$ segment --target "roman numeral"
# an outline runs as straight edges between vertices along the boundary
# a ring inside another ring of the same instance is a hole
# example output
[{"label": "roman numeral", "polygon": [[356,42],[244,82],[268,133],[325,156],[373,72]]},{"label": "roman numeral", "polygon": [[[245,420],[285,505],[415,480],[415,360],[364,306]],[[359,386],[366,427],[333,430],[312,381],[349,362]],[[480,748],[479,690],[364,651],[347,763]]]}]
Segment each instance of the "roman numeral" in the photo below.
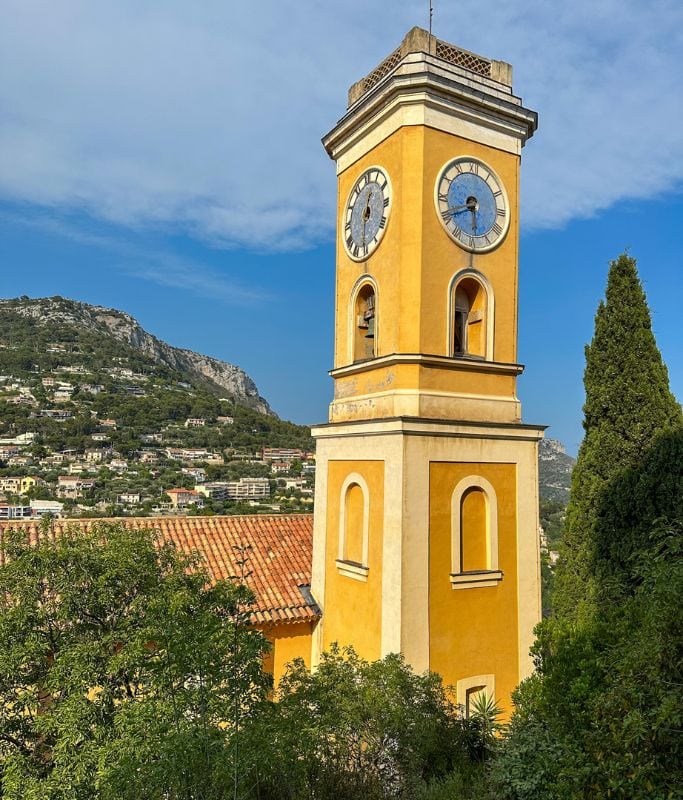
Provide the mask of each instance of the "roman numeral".
[{"label": "roman numeral", "polygon": [[497,215],[500,216],[504,217],[505,215],[505,210],[501,208],[498,208],[497,211]]},{"label": "roman numeral", "polygon": [[502,226],[500,226],[497,222],[493,225],[492,230],[493,234],[494,233],[496,237],[500,235],[502,232]]},{"label": "roman numeral", "polygon": [[479,173],[479,164],[476,162],[472,162],[471,171],[473,174],[478,175]]},{"label": "roman numeral", "polygon": [[503,191],[499,190],[493,193],[494,198],[498,198],[498,197],[502,196],[502,192]]},{"label": "roman numeral", "polygon": [[347,221],[345,225],[345,231],[348,232],[350,231],[351,227],[351,222],[349,221]]},{"label": "roman numeral", "polygon": [[444,221],[447,223],[452,220],[452,215],[450,211],[442,211],[441,215]]},{"label": "roman numeral", "polygon": [[390,202],[388,197],[386,197],[385,199],[384,197],[383,205],[385,208],[388,207],[389,203]]},{"label": "roman numeral", "polygon": [[353,245],[353,237],[354,236],[350,235],[346,238],[346,242],[349,249],[351,249]]},{"label": "roman numeral", "polygon": [[448,194],[446,193],[439,193],[438,196],[438,200],[441,202],[448,203]]},{"label": "roman numeral", "polygon": [[354,244],[352,249],[352,253],[354,257],[357,257],[359,253],[359,246]]},{"label": "roman numeral", "polygon": [[382,229],[385,227],[386,221],[386,217],[382,217],[379,223],[379,228]]}]

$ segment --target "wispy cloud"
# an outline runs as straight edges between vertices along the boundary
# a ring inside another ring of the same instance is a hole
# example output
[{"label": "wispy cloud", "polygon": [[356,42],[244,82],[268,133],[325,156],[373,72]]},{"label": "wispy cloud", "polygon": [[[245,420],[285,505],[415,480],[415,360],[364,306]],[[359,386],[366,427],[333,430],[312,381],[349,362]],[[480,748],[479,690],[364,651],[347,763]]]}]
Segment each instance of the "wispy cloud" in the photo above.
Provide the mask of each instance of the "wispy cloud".
[{"label": "wispy cloud", "polygon": [[[3,0],[0,30],[0,103],[6,111],[0,131],[0,196],[49,208],[82,211],[96,218],[134,228],[164,224],[221,246],[269,250],[303,249],[334,235],[335,173],[318,140],[343,111],[346,88],[390,51],[412,25],[426,21],[423,0],[396,1],[388,15],[386,0],[347,0],[345,4],[261,2],[256,13],[251,5],[209,0],[198,5],[172,0],[157,5],[130,1],[96,3],[87,0]],[[524,223],[528,227],[559,226],[574,218],[589,216],[624,198],[646,198],[681,186],[683,175],[683,121],[679,95],[683,79],[683,5],[677,0],[581,0],[565,5],[538,0],[515,4],[481,0],[474,14],[461,4],[437,4],[435,33],[466,48],[514,63],[516,89],[540,114],[540,131],[526,149],[523,176]],[[173,280],[166,263],[147,267],[150,280]],[[206,271],[195,281],[196,291],[210,291]]]},{"label": "wispy cloud", "polygon": [[181,289],[202,298],[208,299],[228,305],[259,305],[272,299],[268,292],[245,286],[226,277],[223,273],[192,260],[180,257],[173,253],[127,242],[121,235],[93,232],[88,225],[75,223],[47,213],[25,214],[3,211],[0,215],[0,222],[13,226],[28,227],[106,252],[111,265],[125,275],[157,284]]}]

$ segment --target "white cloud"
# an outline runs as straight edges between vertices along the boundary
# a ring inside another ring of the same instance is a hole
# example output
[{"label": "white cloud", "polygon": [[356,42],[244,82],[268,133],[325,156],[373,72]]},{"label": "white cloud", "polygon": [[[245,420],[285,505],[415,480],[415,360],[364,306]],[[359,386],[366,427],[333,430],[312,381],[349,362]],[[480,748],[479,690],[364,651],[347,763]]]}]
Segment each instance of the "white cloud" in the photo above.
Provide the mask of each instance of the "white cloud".
[{"label": "white cloud", "polygon": [[[343,4],[266,0],[258,4],[205,0],[201,3],[69,0],[0,0],[0,103],[4,111],[0,134],[0,195],[8,200],[34,203],[61,210],[80,210],[98,218],[139,229],[151,225],[180,229],[219,245],[279,250],[305,247],[331,237],[334,225],[335,184],[333,167],[318,141],[344,111],[346,88],[386,56],[413,24],[425,24],[425,1],[348,0]],[[435,33],[464,47],[515,64],[515,89],[540,115],[540,130],[525,150],[523,182],[526,227],[556,226],[593,213],[623,198],[642,198],[680,187],[683,176],[683,121],[679,95],[683,79],[683,5],[677,0],[581,0],[569,5],[537,0],[506,3],[482,0],[474,7],[440,1],[435,12]]]}]

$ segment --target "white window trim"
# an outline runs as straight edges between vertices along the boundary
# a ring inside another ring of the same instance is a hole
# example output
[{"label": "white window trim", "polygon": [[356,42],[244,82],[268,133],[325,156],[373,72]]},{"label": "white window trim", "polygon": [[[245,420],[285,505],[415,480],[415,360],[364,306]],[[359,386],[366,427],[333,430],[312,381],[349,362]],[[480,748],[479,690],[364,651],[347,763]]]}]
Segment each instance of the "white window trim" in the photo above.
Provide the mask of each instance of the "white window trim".
[{"label": "white window trim", "polygon": [[485,291],[486,297],[486,308],[484,318],[486,329],[485,361],[494,361],[495,300],[492,286],[485,276],[480,272],[470,268],[458,271],[453,277],[449,285],[448,295],[447,334],[446,353],[451,357],[455,357],[453,341],[454,333],[455,294],[458,285],[464,278],[471,278],[477,281]]},{"label": "white window trim", "polygon": [[356,306],[359,292],[366,285],[370,285],[373,290],[375,298],[375,315],[374,346],[375,358],[379,353],[379,334],[378,319],[379,299],[379,292],[377,282],[374,277],[368,274],[363,274],[356,281],[351,291],[349,308],[347,340],[348,344],[347,353],[347,364],[354,364],[354,352],[357,322],[356,313]]},{"label": "white window trim", "polygon": [[348,561],[340,560],[335,561],[337,569],[340,574],[362,581],[366,581],[369,571],[368,567]]},{"label": "white window trim", "polygon": [[495,674],[483,674],[462,679],[457,681],[456,686],[456,701],[463,709],[467,714],[467,695],[470,690],[476,687],[483,687],[489,697],[495,699]]},{"label": "white window trim", "polygon": [[[470,475],[460,481],[454,489],[451,500],[451,568],[450,580],[452,589],[494,586],[503,579],[503,572],[499,569],[497,496],[493,486],[488,480],[478,475]],[[486,508],[486,570],[462,572],[462,549],[461,504],[464,493],[471,488],[479,489],[484,493]]]},{"label": "white window trim", "polygon": [[[343,482],[340,493],[339,510],[339,538],[338,557],[335,564],[339,573],[357,580],[366,581],[369,570],[368,566],[369,544],[369,488],[364,478],[359,473],[350,473]],[[346,495],[349,488],[356,483],[360,487],[363,495],[363,519],[362,542],[362,563],[351,562],[345,558],[346,540]]]}]

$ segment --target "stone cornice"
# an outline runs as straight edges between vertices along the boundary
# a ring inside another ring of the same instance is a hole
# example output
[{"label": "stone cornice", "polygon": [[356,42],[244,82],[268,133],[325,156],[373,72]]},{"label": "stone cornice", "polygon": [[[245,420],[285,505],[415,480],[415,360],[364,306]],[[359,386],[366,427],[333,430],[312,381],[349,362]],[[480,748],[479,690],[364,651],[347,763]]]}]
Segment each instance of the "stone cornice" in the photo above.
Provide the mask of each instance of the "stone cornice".
[{"label": "stone cornice", "polygon": [[[330,157],[336,160],[355,143],[358,137],[366,135],[368,126],[374,127],[393,115],[400,106],[420,105],[433,110],[440,110],[452,117],[462,117],[484,128],[489,128],[523,144],[532,136],[537,126],[537,113],[522,106],[521,99],[512,94],[508,87],[423,52],[409,54],[402,59],[398,66],[358,99],[322,141]],[[432,114],[429,121],[432,126],[439,127],[438,119]],[[407,123],[399,119],[396,126]]]},{"label": "stone cornice", "polygon": [[392,354],[381,357],[358,362],[333,369],[329,373],[331,377],[336,378],[357,374],[381,368],[404,364],[451,370],[483,372],[516,376],[522,373],[524,369],[524,365],[489,361],[481,359],[447,357],[437,355],[421,354]]},{"label": "stone cornice", "polygon": [[364,420],[354,420],[342,422],[324,423],[312,426],[312,434],[316,439],[329,437],[406,435],[486,439],[523,440],[537,441],[543,438],[543,433],[548,426],[519,423],[489,422],[482,422],[467,420],[447,420],[405,416]]}]

